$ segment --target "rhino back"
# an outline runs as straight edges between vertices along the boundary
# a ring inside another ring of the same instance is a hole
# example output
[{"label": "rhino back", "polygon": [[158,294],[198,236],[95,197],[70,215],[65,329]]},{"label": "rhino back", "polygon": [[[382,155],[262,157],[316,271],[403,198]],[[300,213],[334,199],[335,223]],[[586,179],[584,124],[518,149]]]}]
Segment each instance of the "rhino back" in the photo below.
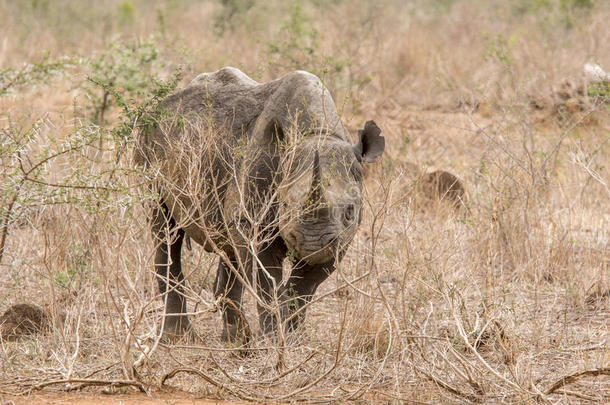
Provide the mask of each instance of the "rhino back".
[{"label": "rhino back", "polygon": [[[295,125],[301,134],[314,133],[319,130],[332,134],[345,141],[350,141],[350,137],[342,124],[332,97],[318,77],[303,71],[295,71],[276,80],[261,84],[255,81],[236,68],[226,67],[215,72],[200,74],[183,89],[166,98],[160,107],[167,115],[188,117],[209,118],[206,122],[211,123],[218,129],[222,129],[230,136],[237,138],[244,136],[256,137],[263,133],[270,120],[274,119],[279,121],[285,130]],[[158,158],[164,155],[167,144],[176,134],[161,133],[157,127],[140,135],[137,150],[135,155],[136,163],[142,164],[154,156]]]}]

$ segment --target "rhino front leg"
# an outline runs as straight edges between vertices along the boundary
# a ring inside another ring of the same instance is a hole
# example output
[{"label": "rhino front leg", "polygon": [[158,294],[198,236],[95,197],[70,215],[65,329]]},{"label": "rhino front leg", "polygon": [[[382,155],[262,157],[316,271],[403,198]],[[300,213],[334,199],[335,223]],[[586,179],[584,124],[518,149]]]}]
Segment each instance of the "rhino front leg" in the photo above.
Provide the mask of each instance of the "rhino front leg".
[{"label": "rhino front leg", "polygon": [[301,262],[297,263],[293,268],[289,279],[282,294],[285,301],[282,308],[282,317],[285,323],[285,327],[288,332],[296,331],[303,322],[305,317],[306,306],[310,303],[317,288],[335,269],[335,259],[322,264],[311,265]]},{"label": "rhino front leg", "polygon": [[170,217],[166,205],[154,209],[153,216],[153,238],[156,244],[155,266],[159,288],[165,302],[165,316],[163,330],[163,338],[173,340],[182,337],[191,331],[191,326],[187,316],[186,298],[183,293],[184,277],[181,268],[181,249],[184,237],[184,231],[176,228],[175,221]]},{"label": "rhino front leg", "polygon": [[277,330],[277,307],[278,303],[276,298],[280,297],[280,293],[276,288],[282,282],[283,262],[287,250],[285,244],[280,239],[276,239],[259,253],[258,257],[265,269],[260,268],[260,263],[259,265],[257,290],[260,298],[264,301],[265,305],[258,303],[259,323],[262,334],[267,335]]},{"label": "rhino front leg", "polygon": [[219,264],[214,286],[215,297],[220,299],[220,306],[223,316],[223,329],[221,337],[224,340],[235,346],[244,346],[248,344],[251,337],[251,333],[242,308],[243,285],[235,273],[235,271],[240,271],[239,263],[235,260],[231,260],[230,265],[226,263],[221,259]]}]

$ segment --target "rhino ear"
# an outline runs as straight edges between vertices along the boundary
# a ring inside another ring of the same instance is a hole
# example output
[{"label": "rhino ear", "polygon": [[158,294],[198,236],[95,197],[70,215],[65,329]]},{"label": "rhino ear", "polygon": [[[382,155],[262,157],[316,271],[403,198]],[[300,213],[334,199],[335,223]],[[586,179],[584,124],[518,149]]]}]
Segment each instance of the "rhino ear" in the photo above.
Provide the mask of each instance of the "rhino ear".
[{"label": "rhino ear", "polygon": [[358,131],[359,139],[358,143],[353,148],[357,158],[360,161],[364,161],[370,163],[375,162],[376,158],[382,154],[385,148],[385,140],[383,136],[380,136],[381,130],[374,121],[371,120],[366,122],[364,129]]}]

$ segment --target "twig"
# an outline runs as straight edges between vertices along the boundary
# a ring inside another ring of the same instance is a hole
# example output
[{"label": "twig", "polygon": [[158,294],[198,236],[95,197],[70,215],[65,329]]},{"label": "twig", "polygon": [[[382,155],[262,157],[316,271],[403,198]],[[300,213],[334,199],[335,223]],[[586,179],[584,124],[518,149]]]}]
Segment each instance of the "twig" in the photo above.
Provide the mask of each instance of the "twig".
[{"label": "twig", "polygon": [[182,368],[177,368],[164,375],[161,379],[161,385],[165,385],[166,380],[173,378],[177,374],[183,372],[190,374],[194,374],[200,377],[209,383],[219,388],[224,389],[224,385],[216,381],[199,370],[185,367],[180,367]]},{"label": "twig", "polygon": [[[329,291],[323,294],[318,295],[309,302],[304,305],[300,307],[289,316],[282,321],[285,323],[291,320],[297,316],[315,303],[319,302],[324,298],[333,294],[367,277],[371,272],[370,270],[365,273],[348,282],[345,283],[336,288]],[[371,297],[374,299],[379,299],[377,298]]]},{"label": "twig", "polygon": [[597,110],[601,106],[605,104],[601,103],[596,105],[595,105],[588,111],[583,114],[578,120],[574,122],[567,128],[562,133],[550,152],[546,156],[541,165],[541,172],[543,173],[544,179],[548,181],[546,173],[546,167],[551,157],[553,157],[569,133],[575,128],[579,125],[587,118]]},{"label": "twig", "polygon": [[[173,348],[180,349],[189,349],[209,351],[216,352],[234,352],[238,350],[246,352],[259,352],[271,350],[279,348],[276,346],[247,347],[232,348],[208,346],[192,345],[170,344],[161,342],[160,346],[167,349]],[[291,348],[294,346],[279,346],[285,348]]]},{"label": "twig", "polygon": [[527,393],[535,397],[535,394],[520,386],[518,383],[511,381],[502,375],[496,370],[482,357],[478,351],[469,341],[467,335],[454,307],[452,310],[455,323],[459,334],[463,342],[468,349],[474,354],[481,364],[491,372],[496,377],[510,386],[516,389]]},{"label": "twig", "polygon": [[117,365],[118,363],[119,362],[114,362],[107,366],[99,368],[91,372],[84,377],[85,378],[87,379],[100,372],[109,370],[111,368]]}]

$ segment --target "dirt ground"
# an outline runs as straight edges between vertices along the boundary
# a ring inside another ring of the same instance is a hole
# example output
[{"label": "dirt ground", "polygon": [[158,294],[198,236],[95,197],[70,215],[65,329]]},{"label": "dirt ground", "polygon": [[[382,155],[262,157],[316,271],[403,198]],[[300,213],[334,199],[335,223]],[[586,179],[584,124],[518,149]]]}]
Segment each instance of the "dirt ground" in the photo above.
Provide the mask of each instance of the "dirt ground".
[{"label": "dirt ground", "polygon": [[45,392],[43,393],[36,393],[29,396],[9,397],[6,398],[0,397],[0,405],[76,405],[91,405],[98,404],[121,405],[208,405],[216,404],[223,405],[230,405],[241,404],[239,402],[205,399],[186,393],[155,393],[148,395],[141,393],[130,393],[124,394],[106,395],[99,393],[92,394],[74,393],[59,393]]}]

